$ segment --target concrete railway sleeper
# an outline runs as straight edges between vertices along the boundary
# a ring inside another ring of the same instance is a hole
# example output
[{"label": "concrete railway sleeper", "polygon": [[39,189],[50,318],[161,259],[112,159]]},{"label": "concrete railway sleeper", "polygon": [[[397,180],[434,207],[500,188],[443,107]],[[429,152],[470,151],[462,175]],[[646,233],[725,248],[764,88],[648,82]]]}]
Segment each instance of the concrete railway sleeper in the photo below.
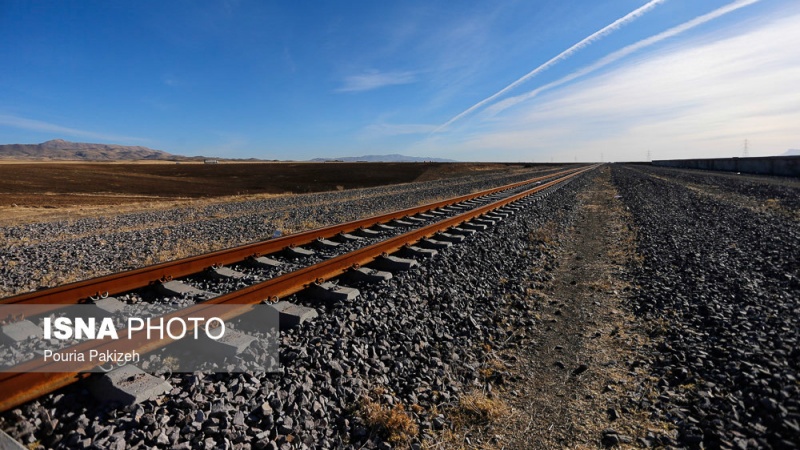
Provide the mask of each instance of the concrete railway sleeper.
[{"label": "concrete railway sleeper", "polygon": [[[468,198],[473,207],[455,208],[458,212],[445,215],[431,214],[438,220],[433,223],[424,222],[418,227],[377,242],[329,258],[322,261],[222,295],[198,294],[209,298],[191,308],[182,309],[164,316],[164,320],[190,318],[211,310],[216,305],[242,305],[225,320],[251,311],[247,306],[266,302],[273,303],[278,299],[303,291],[331,300],[351,300],[358,295],[358,290],[337,283],[355,276],[362,280],[377,281],[390,277],[392,272],[413,269],[418,263],[415,257],[428,257],[434,255],[436,250],[420,249],[424,242],[440,242],[449,246],[462,241],[472,233],[481,231],[516,213],[519,209],[530,205],[532,195],[542,198],[595,166],[562,172],[559,177],[546,182],[529,182],[499,189],[491,193],[496,199],[498,192],[513,190],[510,196],[489,203],[481,202],[486,193]],[[42,373],[41,369],[48,364],[41,357],[15,366],[15,372],[0,373],[0,410],[4,411],[86,377],[86,372],[94,366],[90,363],[75,362],[68,372]],[[155,341],[147,339],[142,331],[131,332],[130,348],[121,349],[145,353],[172,343],[170,338]],[[219,279],[239,279],[241,272],[223,267],[219,264],[212,267],[213,277]],[[78,351],[108,351],[108,345],[102,341],[88,341],[69,348]],[[299,322],[315,314],[299,307],[280,302],[282,309],[298,308],[293,320]],[[422,210],[383,218],[375,223],[383,223],[413,214],[419,217]],[[188,285],[171,281],[162,284],[178,290],[185,288],[199,290]],[[40,304],[33,294],[9,298]],[[335,227],[328,227],[324,236],[333,237],[343,232]],[[262,257],[266,261],[261,263],[273,269],[275,260]],[[437,210],[456,203],[443,202],[431,209]],[[494,220],[480,219],[493,212],[498,213]],[[239,336],[240,341],[247,341],[247,336]],[[377,233],[399,231],[384,229]]]},{"label": "concrete railway sleeper", "polygon": [[0,304],[40,304],[42,313],[52,310],[59,305],[78,304],[102,295],[114,295],[134,290],[167,280],[172,280],[207,271],[213,267],[220,267],[252,260],[262,261],[262,257],[282,254],[297,258],[311,256],[316,252],[309,247],[330,247],[333,242],[346,242],[354,238],[377,237],[389,230],[385,228],[390,221],[401,220],[405,222],[424,223],[443,214],[455,214],[458,208],[446,213],[447,208],[470,200],[485,203],[494,195],[508,195],[526,186],[575,172],[581,169],[570,169],[516,183],[417,207],[346,223],[322,228],[210,253],[73,283],[47,289],[0,299]]}]

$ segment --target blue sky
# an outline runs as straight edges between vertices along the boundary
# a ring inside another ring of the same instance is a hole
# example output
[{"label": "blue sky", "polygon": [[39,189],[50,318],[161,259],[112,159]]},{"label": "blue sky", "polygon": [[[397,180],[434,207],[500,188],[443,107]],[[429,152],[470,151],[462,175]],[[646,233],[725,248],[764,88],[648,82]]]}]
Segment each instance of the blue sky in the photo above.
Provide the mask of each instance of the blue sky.
[{"label": "blue sky", "polygon": [[745,138],[750,156],[779,154],[800,145],[800,2],[794,0],[717,0],[397,1],[283,2],[251,1],[52,1],[0,0],[0,143],[36,143],[51,139],[141,145],[178,154],[240,158],[293,159],[391,153],[481,161],[635,160],[742,155]]}]

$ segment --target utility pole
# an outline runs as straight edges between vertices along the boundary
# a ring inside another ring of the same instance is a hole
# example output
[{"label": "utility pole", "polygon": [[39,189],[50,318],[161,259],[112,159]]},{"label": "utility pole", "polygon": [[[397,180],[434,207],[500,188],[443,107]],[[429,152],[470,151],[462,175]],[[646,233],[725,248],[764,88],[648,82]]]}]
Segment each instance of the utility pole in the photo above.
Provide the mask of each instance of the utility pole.
[{"label": "utility pole", "polygon": [[749,156],[748,139],[745,139],[744,142],[743,153],[743,157],[745,157],[745,158]]},{"label": "utility pole", "polygon": [[652,160],[651,155],[651,151],[649,148],[647,151],[647,159],[645,159],[649,162],[653,161]]}]

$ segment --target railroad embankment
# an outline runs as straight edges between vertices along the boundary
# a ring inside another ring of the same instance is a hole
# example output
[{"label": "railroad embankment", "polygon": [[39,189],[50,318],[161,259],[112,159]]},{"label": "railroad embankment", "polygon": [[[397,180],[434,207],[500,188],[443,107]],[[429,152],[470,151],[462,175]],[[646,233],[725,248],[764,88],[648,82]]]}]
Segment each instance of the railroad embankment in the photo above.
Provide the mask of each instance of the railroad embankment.
[{"label": "railroad embankment", "polygon": [[[360,297],[327,301],[303,291],[281,299],[319,313],[279,333],[280,373],[157,373],[169,392],[123,408],[88,395],[86,384],[74,384],[0,415],[0,429],[31,448],[399,448],[796,448],[800,442],[800,315],[800,181],[783,177],[764,177],[634,165],[607,165],[483,217],[451,244],[439,243],[436,256],[416,254],[417,261],[381,283],[346,282],[360,291]],[[268,198],[65,221],[21,224],[2,228],[0,279],[9,293],[267,238],[277,229],[294,231],[347,221],[529,178],[533,173],[498,173],[347,191]],[[278,277],[339,254],[498,200],[493,197],[394,221],[395,226],[360,231],[367,241],[344,239],[335,248],[320,242],[309,257],[277,255],[280,265],[265,270],[233,264],[243,277],[192,275],[183,280],[203,292],[227,293],[272,276]],[[184,295],[136,291],[118,296],[123,303],[195,301]]]}]

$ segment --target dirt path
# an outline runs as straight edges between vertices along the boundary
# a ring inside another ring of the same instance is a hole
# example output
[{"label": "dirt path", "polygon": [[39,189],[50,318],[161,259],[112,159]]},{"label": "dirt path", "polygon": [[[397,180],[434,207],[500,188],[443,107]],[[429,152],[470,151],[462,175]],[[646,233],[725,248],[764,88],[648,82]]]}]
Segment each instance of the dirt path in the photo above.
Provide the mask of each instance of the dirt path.
[{"label": "dirt path", "polygon": [[594,448],[606,445],[637,446],[636,439],[665,432],[663,428],[648,422],[647,415],[637,405],[654,395],[653,383],[640,367],[648,339],[625,308],[623,302],[628,287],[621,276],[624,265],[634,258],[634,234],[628,227],[624,210],[611,183],[609,170],[606,166],[580,196],[581,208],[574,226],[564,239],[553,280],[533,295],[539,313],[539,325],[535,328],[532,339],[520,349],[516,369],[523,381],[504,394],[513,411],[507,429],[517,430],[506,448]]}]

